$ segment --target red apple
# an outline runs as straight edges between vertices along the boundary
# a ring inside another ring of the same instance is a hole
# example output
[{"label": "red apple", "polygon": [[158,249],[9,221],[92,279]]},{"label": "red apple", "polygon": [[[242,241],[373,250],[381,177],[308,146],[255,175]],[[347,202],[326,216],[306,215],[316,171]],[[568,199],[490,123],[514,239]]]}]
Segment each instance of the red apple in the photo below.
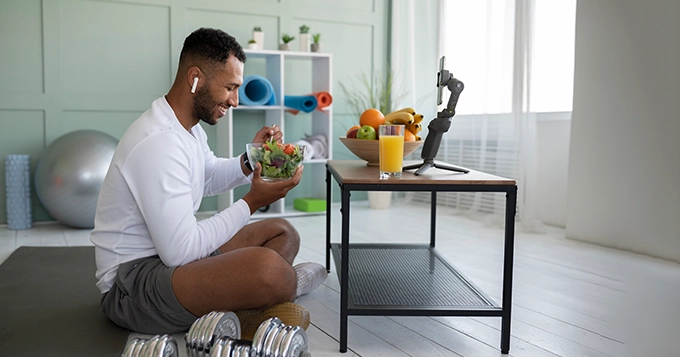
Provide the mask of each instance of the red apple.
[{"label": "red apple", "polygon": [[346,136],[348,138],[356,138],[356,135],[361,126],[357,125],[356,125],[354,126],[353,126],[347,131]]}]

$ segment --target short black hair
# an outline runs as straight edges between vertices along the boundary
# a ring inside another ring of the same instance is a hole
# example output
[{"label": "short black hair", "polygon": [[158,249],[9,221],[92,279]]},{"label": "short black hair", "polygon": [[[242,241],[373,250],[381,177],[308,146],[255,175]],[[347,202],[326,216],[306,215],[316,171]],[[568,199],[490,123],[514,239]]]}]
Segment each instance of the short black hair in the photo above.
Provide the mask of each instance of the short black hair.
[{"label": "short black hair", "polygon": [[[244,64],[246,61],[246,55],[242,47],[234,37],[219,29],[205,28],[200,28],[193,32],[185,39],[180,56],[180,68],[184,65],[192,65],[192,62],[198,62],[208,66],[213,67],[219,64],[224,64],[230,56],[234,56]],[[203,68],[203,70],[211,70],[208,68]]]}]

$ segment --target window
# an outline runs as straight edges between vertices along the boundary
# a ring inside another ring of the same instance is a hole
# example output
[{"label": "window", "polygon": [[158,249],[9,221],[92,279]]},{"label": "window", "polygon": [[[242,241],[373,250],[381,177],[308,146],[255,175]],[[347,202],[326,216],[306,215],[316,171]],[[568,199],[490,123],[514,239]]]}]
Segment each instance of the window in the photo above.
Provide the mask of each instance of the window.
[{"label": "window", "polygon": [[[533,195],[536,179],[536,121],[569,118],[572,107],[576,0],[441,0],[440,50],[446,57],[446,69],[466,85],[460,97],[452,123],[442,142],[437,159],[448,163],[507,177],[516,178],[519,186],[518,214],[523,224],[531,225],[535,222],[536,202]],[[502,195],[486,193],[448,193],[438,196],[438,204],[455,207],[465,212],[489,214],[502,217],[505,201]],[[413,197],[414,201],[428,202],[429,196],[417,193]]]},{"label": "window", "polygon": [[[441,49],[446,58],[446,67],[455,76],[465,83],[465,91],[457,108],[458,114],[496,114],[512,112],[513,90],[525,90],[529,95],[528,100],[530,112],[556,112],[571,111],[573,93],[574,40],[576,0],[443,0],[443,11],[441,23]],[[526,48],[525,65],[527,86],[513,86],[515,52],[517,48]],[[517,8],[524,7],[528,10],[522,26],[515,26]],[[525,47],[517,42],[523,40],[521,34],[516,37],[516,29],[527,33],[527,43]]]},{"label": "window", "polygon": [[572,112],[573,94],[574,56],[576,0],[534,0],[535,4],[531,34],[532,40],[530,56],[530,89],[529,112]]}]

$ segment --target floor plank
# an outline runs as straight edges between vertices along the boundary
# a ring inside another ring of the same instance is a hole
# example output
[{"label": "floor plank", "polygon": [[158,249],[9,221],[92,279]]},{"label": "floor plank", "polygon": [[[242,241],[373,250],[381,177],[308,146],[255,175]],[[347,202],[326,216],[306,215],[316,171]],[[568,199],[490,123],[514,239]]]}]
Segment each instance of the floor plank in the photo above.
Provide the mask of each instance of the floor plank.
[{"label": "floor plank", "polygon": [[32,229],[16,231],[17,236],[16,245],[17,247],[24,246],[66,246],[66,241],[63,234],[63,226],[55,224],[36,224]]},{"label": "floor plank", "polygon": [[3,226],[0,230],[0,263],[4,262],[11,254],[16,248],[16,231],[7,229]]}]

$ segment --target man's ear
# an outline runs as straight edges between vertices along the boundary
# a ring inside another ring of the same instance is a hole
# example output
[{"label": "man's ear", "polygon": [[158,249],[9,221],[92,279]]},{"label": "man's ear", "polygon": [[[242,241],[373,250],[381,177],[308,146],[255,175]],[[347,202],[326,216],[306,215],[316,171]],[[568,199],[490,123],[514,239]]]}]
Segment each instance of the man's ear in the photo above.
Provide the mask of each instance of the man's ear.
[{"label": "man's ear", "polygon": [[202,72],[201,71],[198,67],[194,66],[195,67],[190,67],[187,72],[187,78],[186,78],[188,86],[191,88],[191,93],[195,93],[198,85],[201,81]]}]

